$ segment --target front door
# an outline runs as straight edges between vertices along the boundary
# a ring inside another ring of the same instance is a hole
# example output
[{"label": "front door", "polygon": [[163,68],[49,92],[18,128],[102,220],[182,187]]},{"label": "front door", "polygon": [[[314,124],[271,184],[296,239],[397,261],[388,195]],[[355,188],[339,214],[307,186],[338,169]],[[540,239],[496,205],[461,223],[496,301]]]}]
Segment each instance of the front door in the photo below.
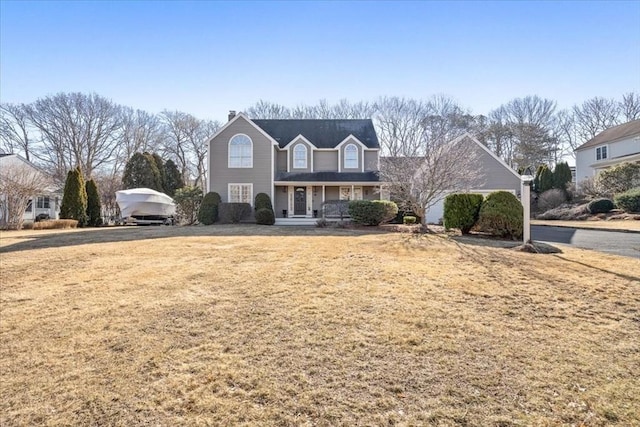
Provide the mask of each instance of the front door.
[{"label": "front door", "polygon": [[306,187],[295,187],[294,192],[294,215],[306,215]]}]

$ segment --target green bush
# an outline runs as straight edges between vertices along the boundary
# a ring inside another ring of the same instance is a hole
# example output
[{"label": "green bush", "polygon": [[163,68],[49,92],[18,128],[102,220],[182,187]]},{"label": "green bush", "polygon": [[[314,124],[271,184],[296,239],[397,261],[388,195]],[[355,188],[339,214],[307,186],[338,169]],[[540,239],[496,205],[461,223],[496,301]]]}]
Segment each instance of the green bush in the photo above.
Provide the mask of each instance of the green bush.
[{"label": "green bush", "polygon": [[352,221],[357,224],[373,226],[379,225],[384,219],[387,211],[384,205],[380,203],[374,203],[374,201],[366,200],[355,200],[349,202],[348,211]]},{"label": "green bush", "polygon": [[622,193],[618,194],[614,197],[615,203],[617,207],[629,213],[640,213],[640,187],[636,187]]},{"label": "green bush", "polygon": [[391,201],[385,200],[373,200],[373,203],[380,204],[384,206],[384,213],[382,223],[386,223],[393,220],[397,216],[398,212],[398,207],[396,203]]},{"label": "green bush", "polygon": [[479,194],[450,194],[445,198],[444,205],[444,225],[446,229],[455,228],[459,229],[463,234],[467,234],[473,226],[478,220],[480,210],[484,197]]},{"label": "green bush", "polygon": [[260,209],[268,209],[273,211],[273,208],[271,200],[269,195],[265,193],[259,193],[255,196],[254,207],[254,208],[256,212]]},{"label": "green bush", "polygon": [[626,191],[640,186],[640,163],[634,163],[626,162],[604,170],[599,173],[596,178],[598,186],[602,188],[605,193],[609,196],[616,194],[622,193]]},{"label": "green bush", "polygon": [[66,179],[62,201],[60,209],[60,219],[74,219],[78,221],[78,227],[82,227],[87,224],[87,217],[86,213],[87,207],[87,196],[84,178],[80,166],[69,171]]},{"label": "green bush", "polygon": [[173,198],[176,205],[176,210],[181,222],[190,225],[196,223],[200,205],[202,201],[202,191],[199,187],[187,186],[176,190]]},{"label": "green bush", "polygon": [[403,224],[407,225],[411,225],[416,223],[417,218],[414,216],[404,216],[403,219]]},{"label": "green bush", "polygon": [[567,162],[561,162],[557,163],[553,172],[553,188],[565,191],[567,190],[567,186],[572,182],[572,175],[571,170]]},{"label": "green bush", "polygon": [[552,171],[545,165],[541,165],[543,166],[538,167],[536,175],[534,181],[534,191],[541,193],[553,188],[554,177]]},{"label": "green bush", "polygon": [[593,200],[586,206],[591,214],[606,213],[610,212],[614,207],[613,201],[609,199],[603,198]]},{"label": "green bush", "polygon": [[262,225],[273,225],[275,222],[275,215],[272,209],[265,208],[261,208],[256,211],[255,215],[256,223]]},{"label": "green bush", "polygon": [[238,223],[241,221],[249,218],[251,214],[251,207],[249,203],[220,203],[218,207],[219,211],[219,218],[222,223]]},{"label": "green bush", "polygon": [[476,226],[478,230],[489,233],[496,236],[507,237],[515,240],[521,238],[523,233],[523,208],[521,203],[512,193],[504,191],[500,191],[489,194],[482,204]]},{"label": "green bush", "polygon": [[205,225],[210,225],[214,223],[218,218],[218,206],[221,202],[221,198],[219,194],[215,192],[208,192],[204,197],[200,205],[198,213],[198,221]]}]

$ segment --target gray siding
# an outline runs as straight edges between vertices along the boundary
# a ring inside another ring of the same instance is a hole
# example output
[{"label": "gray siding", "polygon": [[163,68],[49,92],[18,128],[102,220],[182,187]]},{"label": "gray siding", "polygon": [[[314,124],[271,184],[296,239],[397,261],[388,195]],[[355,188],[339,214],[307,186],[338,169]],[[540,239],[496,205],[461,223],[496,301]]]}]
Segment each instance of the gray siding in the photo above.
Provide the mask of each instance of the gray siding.
[{"label": "gray siding", "polygon": [[[210,160],[209,169],[210,191],[218,192],[223,202],[228,201],[228,183],[253,183],[253,197],[260,192],[268,193],[273,199],[272,177],[273,171],[272,155],[273,149],[272,142],[244,118],[242,116],[213,139],[209,145]],[[233,136],[240,133],[249,136],[253,143],[253,168],[228,168],[228,143]]]},{"label": "gray siding", "polygon": [[506,167],[481,148],[477,146],[476,150],[478,157],[477,161],[478,165],[477,169],[480,173],[478,184],[473,186],[475,190],[514,190],[519,193],[521,183],[520,178],[513,173],[508,167]]},{"label": "gray siding", "polygon": [[379,152],[377,151],[369,150],[365,150],[364,153],[364,160],[365,164],[364,167],[365,171],[377,171],[378,169],[378,156]]},{"label": "gray siding", "polygon": [[338,171],[338,150],[332,151],[314,151],[314,171],[318,172],[327,171]]},{"label": "gray siding", "polygon": [[[310,145],[299,139],[298,142],[294,142],[293,144],[289,146],[288,153],[289,153],[290,169],[291,172],[312,172],[311,164],[311,160],[313,155],[313,149]],[[295,147],[300,144],[304,145],[307,149],[307,168],[294,168],[294,151]]]},{"label": "gray siding", "polygon": [[276,217],[283,217],[283,210],[288,209],[288,196],[287,187],[278,186],[275,190],[274,212]]},{"label": "gray siding", "polygon": [[286,172],[287,170],[287,151],[284,150],[282,151],[276,149],[276,171],[281,171]]}]

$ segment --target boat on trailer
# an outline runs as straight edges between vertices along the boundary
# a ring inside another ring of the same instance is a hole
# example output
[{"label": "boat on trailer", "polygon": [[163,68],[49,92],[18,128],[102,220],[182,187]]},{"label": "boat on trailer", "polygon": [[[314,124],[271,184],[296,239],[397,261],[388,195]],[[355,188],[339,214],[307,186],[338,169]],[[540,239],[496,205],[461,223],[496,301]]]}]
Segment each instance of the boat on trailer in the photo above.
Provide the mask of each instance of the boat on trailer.
[{"label": "boat on trailer", "polygon": [[175,203],[171,197],[163,193],[147,188],[137,188],[132,189],[116,191],[116,201],[120,209],[121,216],[126,224],[148,225],[155,224],[171,224],[176,211]]}]

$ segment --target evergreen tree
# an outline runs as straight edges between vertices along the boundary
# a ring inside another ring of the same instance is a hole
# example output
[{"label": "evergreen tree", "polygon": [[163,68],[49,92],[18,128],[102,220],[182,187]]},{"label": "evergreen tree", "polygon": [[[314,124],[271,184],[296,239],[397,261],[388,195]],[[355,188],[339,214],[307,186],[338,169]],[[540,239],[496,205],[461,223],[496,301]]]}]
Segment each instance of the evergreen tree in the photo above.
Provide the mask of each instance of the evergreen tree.
[{"label": "evergreen tree", "polygon": [[564,190],[566,190],[568,184],[572,182],[572,177],[571,170],[567,162],[562,162],[557,164],[553,172],[553,188]]},{"label": "evergreen tree", "polygon": [[164,164],[164,160],[157,153],[153,153],[152,156],[153,159],[159,174],[160,182],[160,184],[162,188],[161,192],[166,193],[165,183],[166,179],[166,176]]},{"label": "evergreen tree", "polygon": [[78,167],[68,172],[64,190],[63,197],[60,209],[60,217],[63,219],[74,219],[78,221],[79,228],[87,224],[87,219],[86,213],[87,207],[87,196],[84,179],[80,167]]},{"label": "evergreen tree", "polygon": [[96,227],[102,225],[101,204],[97,186],[94,180],[92,179],[86,182],[87,204],[86,214],[87,216],[88,225]]},{"label": "evergreen tree", "polygon": [[542,170],[547,166],[543,165],[539,165],[536,171],[535,176],[533,182],[533,186],[532,190],[539,193],[540,183],[540,177]]},{"label": "evergreen tree", "polygon": [[554,179],[553,174],[549,168],[545,164],[539,169],[540,171],[538,178],[538,186],[536,190],[538,193],[542,193],[553,188]]},{"label": "evergreen tree", "polygon": [[167,160],[164,165],[165,175],[164,173],[165,179],[164,186],[166,191],[164,192],[171,197],[174,197],[176,190],[183,188],[185,184],[176,164],[171,160]]},{"label": "evergreen tree", "polygon": [[159,171],[152,155],[148,153],[135,153],[127,163],[123,177],[123,183],[124,189],[139,188],[148,188],[162,192],[163,190]]}]

